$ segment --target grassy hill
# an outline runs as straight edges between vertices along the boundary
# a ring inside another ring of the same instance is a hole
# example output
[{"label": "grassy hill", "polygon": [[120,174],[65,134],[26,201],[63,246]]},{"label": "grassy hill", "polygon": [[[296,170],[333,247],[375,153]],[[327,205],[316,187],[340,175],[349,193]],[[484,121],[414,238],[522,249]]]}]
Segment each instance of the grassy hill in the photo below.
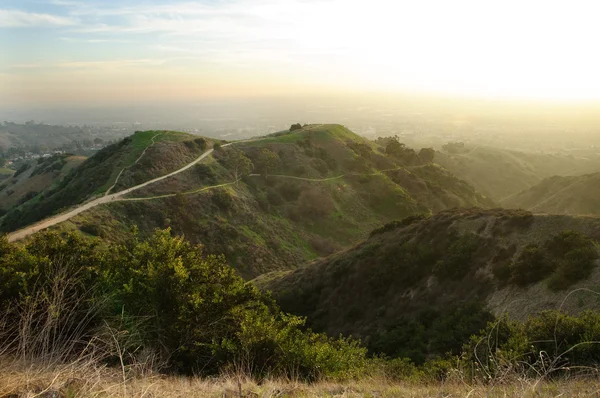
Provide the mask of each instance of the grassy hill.
[{"label": "grassy hill", "polygon": [[600,196],[600,173],[594,173],[578,176],[556,176],[545,179],[530,188],[511,196],[502,202],[502,205],[509,208],[522,208],[538,213],[566,214],[577,215],[600,215],[600,203],[598,199]]},{"label": "grassy hill", "polygon": [[20,205],[35,197],[40,193],[58,183],[72,170],[76,168],[84,162],[87,158],[80,156],[76,156],[68,154],[63,154],[40,159],[32,164],[27,164],[18,171],[2,182],[0,186],[0,208],[4,214],[10,209]]},{"label": "grassy hill", "polygon": [[[436,336],[454,333],[447,341],[464,341],[490,320],[488,311],[498,316],[506,311],[512,318],[523,319],[542,310],[562,308],[572,312],[600,308],[596,295],[581,290],[562,302],[568,292],[577,288],[596,288],[600,280],[597,240],[600,236],[600,219],[542,215],[537,217],[526,211],[469,209],[444,211],[430,217],[411,217],[375,230],[367,240],[352,248],[291,271],[275,272],[261,276],[254,282],[263,289],[271,291],[283,310],[306,316],[311,327],[332,335],[351,334],[363,337],[372,348],[393,355],[410,357],[418,361],[431,347],[430,331],[435,330]],[[437,352],[459,348],[438,341]]]},{"label": "grassy hill", "polygon": [[465,147],[462,151],[453,153],[442,151],[436,153],[436,161],[454,175],[470,184],[479,192],[495,201],[500,202],[510,196],[537,184],[545,178],[557,175],[578,175],[600,171],[600,158],[591,159],[571,157],[572,156],[536,153],[529,153],[483,146],[471,147]]},{"label": "grassy hill", "polygon": [[[146,131],[137,133],[113,145],[106,147],[66,174],[59,184],[46,189],[38,195],[11,209],[1,221],[0,230],[11,231],[49,216],[62,210],[103,194],[116,183],[111,193],[178,169],[200,155],[207,147],[208,141],[199,137],[183,133],[164,131]],[[151,164],[147,163],[148,156],[152,159]],[[151,156],[158,152],[161,156]]]},{"label": "grassy hill", "polygon": [[[170,178],[132,193],[130,200],[99,207],[68,221],[62,228],[83,230],[88,233],[115,240],[125,238],[135,226],[141,235],[149,235],[154,229],[170,227],[174,233],[184,235],[191,241],[204,244],[209,251],[216,254],[224,253],[230,263],[246,278],[253,278],[267,271],[290,269],[309,260],[324,256],[357,243],[367,237],[370,231],[390,221],[417,214],[428,213],[454,207],[475,206],[490,207],[492,203],[477,193],[468,185],[434,164],[404,164],[402,160],[386,155],[381,147],[338,125],[312,125],[296,131],[278,133],[259,140],[240,142],[226,148],[219,148],[206,161]],[[142,160],[151,166],[163,162],[167,155],[153,147],[130,173],[137,176]],[[124,173],[120,181],[128,181]]]}]

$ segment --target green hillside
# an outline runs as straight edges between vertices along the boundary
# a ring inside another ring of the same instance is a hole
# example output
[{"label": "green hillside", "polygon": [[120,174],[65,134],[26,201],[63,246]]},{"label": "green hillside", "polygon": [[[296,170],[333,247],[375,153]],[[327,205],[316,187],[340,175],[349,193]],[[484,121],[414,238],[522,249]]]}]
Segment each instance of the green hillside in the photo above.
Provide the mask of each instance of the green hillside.
[{"label": "green hillside", "polygon": [[[210,158],[181,173],[132,193],[130,199],[95,208],[65,223],[61,228],[77,229],[112,240],[124,239],[135,226],[146,237],[155,229],[168,227],[195,243],[201,243],[212,253],[225,254],[229,262],[246,278],[252,278],[269,271],[295,268],[306,261],[327,255],[361,241],[374,229],[390,221],[417,214],[427,214],[448,208],[470,206],[490,207],[492,203],[443,169],[430,163],[418,162],[407,165],[403,159],[385,154],[384,149],[338,125],[311,125],[295,131],[282,133],[217,149]],[[143,159],[151,166],[165,161],[166,155],[157,149],[147,151]]]},{"label": "green hillside", "polygon": [[20,205],[32,199],[42,192],[59,183],[72,170],[76,168],[84,162],[87,158],[80,156],[76,156],[69,154],[62,154],[39,159],[30,163],[26,163],[18,170],[0,184],[0,211],[3,215],[10,209]]},{"label": "green hillside", "polygon": [[[600,236],[600,219],[559,216],[535,216],[524,211],[471,209],[444,211],[430,217],[411,217],[375,230],[367,240],[350,249],[292,271],[276,272],[261,276],[254,282],[263,289],[271,291],[283,310],[308,317],[309,326],[334,336],[340,333],[362,336],[375,350],[401,356],[410,356],[411,345],[418,339],[427,340],[428,328],[434,327],[467,334],[461,337],[454,336],[453,341],[463,341],[485,324],[488,310],[497,315],[507,312],[512,318],[523,319],[544,309],[561,309],[577,312],[587,309],[600,309],[600,304],[595,295],[581,291],[562,302],[568,292],[579,287],[595,288],[600,281],[597,240]],[[428,351],[428,347],[421,347],[419,356]]]},{"label": "green hillside", "polygon": [[495,201],[500,202],[510,196],[537,184],[545,178],[557,175],[578,175],[600,171],[600,158],[588,159],[562,155],[523,152],[483,146],[465,147],[451,152],[445,151],[436,152],[436,161],[454,175],[470,184],[479,192]]},{"label": "green hillside", "polygon": [[578,176],[572,176],[566,177],[556,176],[545,179],[532,187],[509,197],[501,203],[502,205],[509,208],[520,208],[527,209],[533,212],[540,213],[581,215],[600,215],[600,173],[595,173]]},{"label": "green hillside", "polygon": [[[62,210],[103,194],[117,182],[111,192],[115,193],[119,190],[178,169],[196,158],[207,148],[208,142],[204,139],[189,134],[165,131],[146,131],[136,133],[115,144],[104,148],[68,173],[59,183],[42,192],[33,199],[12,208],[1,221],[0,230],[8,232],[32,223],[56,213]],[[151,164],[146,163],[148,156],[154,160]],[[161,156],[152,156],[156,152]]]}]

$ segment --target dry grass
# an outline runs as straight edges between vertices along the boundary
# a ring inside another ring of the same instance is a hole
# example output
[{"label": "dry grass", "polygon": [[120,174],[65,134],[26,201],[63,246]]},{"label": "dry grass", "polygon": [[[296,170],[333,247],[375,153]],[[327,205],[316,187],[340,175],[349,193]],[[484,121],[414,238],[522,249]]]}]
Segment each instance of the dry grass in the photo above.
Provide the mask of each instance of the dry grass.
[{"label": "dry grass", "polygon": [[429,383],[392,382],[381,379],[368,379],[343,383],[327,382],[308,384],[290,381],[270,380],[259,383],[245,377],[228,376],[212,379],[204,379],[193,377],[177,377],[155,376],[137,377],[122,381],[120,370],[94,366],[90,363],[59,366],[49,369],[42,369],[30,364],[26,365],[15,363],[0,362],[0,397],[185,397],[449,397],[540,397],[553,396],[584,397],[600,395],[600,380],[596,378],[575,378],[558,382],[540,382],[536,380],[515,380],[508,384],[494,385],[471,385],[457,381],[442,383]]}]

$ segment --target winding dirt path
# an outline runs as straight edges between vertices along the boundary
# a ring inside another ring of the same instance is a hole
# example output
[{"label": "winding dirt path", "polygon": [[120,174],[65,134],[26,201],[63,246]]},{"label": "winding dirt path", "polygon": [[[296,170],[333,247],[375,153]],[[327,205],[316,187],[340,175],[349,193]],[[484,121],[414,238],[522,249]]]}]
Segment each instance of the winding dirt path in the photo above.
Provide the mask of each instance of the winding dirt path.
[{"label": "winding dirt path", "polygon": [[[177,196],[178,195],[187,195],[194,194],[212,189],[224,187],[236,184],[240,179],[226,183],[210,186],[202,187],[194,190],[182,192],[166,194],[148,197],[120,198],[116,200],[120,201],[143,201],[147,200],[160,199]],[[283,178],[291,179],[310,182],[325,182],[340,179],[349,176],[374,176],[379,175],[384,172],[394,171],[403,169],[403,167],[391,169],[381,170],[374,173],[348,173],[337,176],[318,179],[285,175],[268,175],[268,177]],[[259,174],[253,173],[246,176],[249,177],[259,177],[263,175]]]},{"label": "winding dirt path", "polygon": [[113,185],[108,188],[104,195],[104,196],[108,196],[110,192],[117,184],[123,172],[127,169],[133,166],[139,162],[145,154],[147,150],[155,144],[155,141],[154,141],[157,136],[161,135],[161,133],[158,133],[151,138],[151,144],[147,146],[137,159],[131,164],[125,167],[121,170],[117,176]]},{"label": "winding dirt path", "polygon": [[[196,189],[191,191],[147,197],[131,198],[123,198],[123,196],[147,186],[166,179],[189,169],[210,155],[215,150],[209,149],[193,161],[185,166],[175,171],[113,194],[106,194],[101,197],[83,204],[69,211],[56,215],[24,228],[8,234],[7,238],[9,242],[13,242],[21,240],[35,233],[68,220],[83,212],[100,205],[113,202],[122,201],[141,201],[173,197],[179,194],[187,195],[197,193],[208,190],[233,185],[240,180]],[[285,178],[313,182],[324,182],[343,178],[352,175],[358,176],[363,175],[377,175],[383,172],[392,171],[402,169],[402,167],[392,169],[382,170],[375,173],[350,173],[337,176],[320,179],[307,178],[283,175],[270,175],[268,177]],[[252,139],[248,140],[238,141],[222,145],[222,147],[226,147],[236,143],[256,141],[261,139]],[[261,174],[249,174],[248,177],[257,177]],[[144,151],[134,164],[138,162],[146,151]],[[116,182],[109,190],[116,186]],[[124,168],[119,175],[123,172]]]},{"label": "winding dirt path", "polygon": [[[94,200],[87,202],[76,208],[71,210],[51,217],[34,224],[8,234],[8,241],[12,242],[20,240],[39,231],[68,220],[81,213],[99,205],[116,201],[123,200],[121,197],[147,186],[163,180],[187,170],[204,159],[212,153],[214,149],[209,149],[193,161],[185,166],[173,172],[138,185],[113,194],[106,195]],[[232,143],[222,145],[223,148],[232,144]]]}]

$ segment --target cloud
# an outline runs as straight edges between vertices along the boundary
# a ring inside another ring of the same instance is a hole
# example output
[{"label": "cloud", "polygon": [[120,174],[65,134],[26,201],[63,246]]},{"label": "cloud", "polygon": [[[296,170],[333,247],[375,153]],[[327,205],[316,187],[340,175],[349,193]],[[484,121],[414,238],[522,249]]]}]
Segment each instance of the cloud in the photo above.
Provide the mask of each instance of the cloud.
[{"label": "cloud", "polygon": [[100,69],[117,69],[126,67],[147,66],[158,66],[163,65],[172,60],[166,59],[119,59],[121,60],[99,61],[84,61],[62,62],[56,65],[58,68],[74,68],[89,69],[93,68]]},{"label": "cloud", "polygon": [[55,26],[55,27],[76,25],[77,21],[73,18],[40,13],[34,13],[17,10],[0,9],[0,28],[38,27],[50,27]]},{"label": "cloud", "polygon": [[61,37],[60,39],[63,41],[67,42],[78,43],[134,43],[134,41],[132,40],[116,39],[85,39],[70,37]]}]

